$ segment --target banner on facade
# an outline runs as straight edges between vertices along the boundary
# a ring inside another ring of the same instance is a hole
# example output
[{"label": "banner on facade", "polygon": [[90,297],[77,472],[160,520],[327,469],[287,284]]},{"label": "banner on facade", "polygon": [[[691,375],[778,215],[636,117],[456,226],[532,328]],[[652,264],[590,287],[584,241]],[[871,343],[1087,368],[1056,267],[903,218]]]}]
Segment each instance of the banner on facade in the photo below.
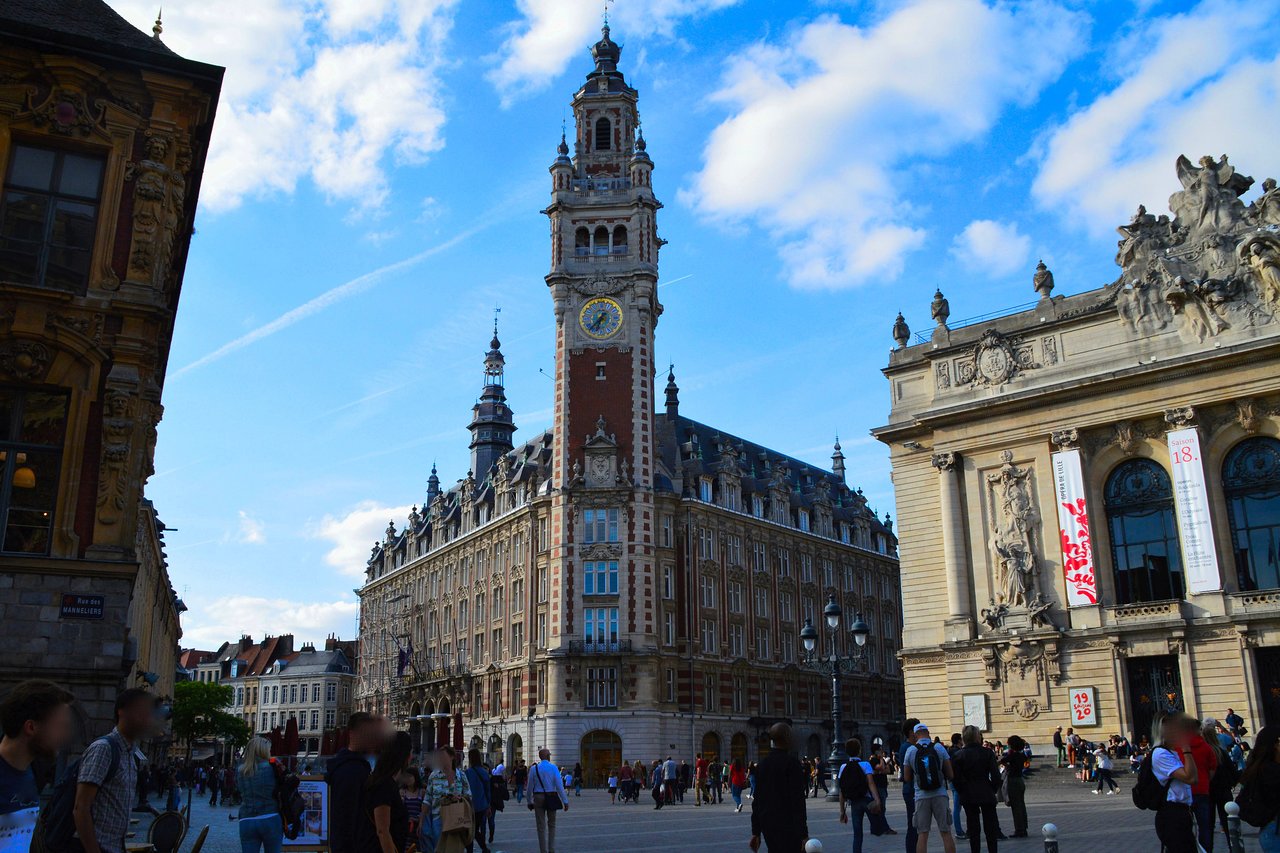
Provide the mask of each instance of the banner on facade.
[{"label": "banner on facade", "polygon": [[1079,687],[1069,690],[1072,726],[1080,727],[1095,726],[1099,725],[1096,702],[1096,692],[1094,687]]},{"label": "banner on facade", "polygon": [[1093,605],[1097,603],[1097,590],[1088,512],[1085,494],[1080,450],[1070,449],[1052,453],[1052,460],[1064,575],[1069,606]]},{"label": "banner on facade", "polygon": [[1169,432],[1167,436],[1173,474],[1173,484],[1176,515],[1183,559],[1183,570],[1189,593],[1199,593],[1221,589],[1219,570],[1210,518],[1207,488],[1197,429],[1189,428]]}]

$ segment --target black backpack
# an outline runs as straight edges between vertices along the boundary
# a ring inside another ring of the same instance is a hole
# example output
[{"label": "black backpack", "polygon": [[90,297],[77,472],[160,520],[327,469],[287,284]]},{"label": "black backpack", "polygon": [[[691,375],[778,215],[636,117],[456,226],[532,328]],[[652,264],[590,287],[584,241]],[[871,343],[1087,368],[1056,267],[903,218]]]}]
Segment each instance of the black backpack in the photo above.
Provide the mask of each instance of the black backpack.
[{"label": "black backpack", "polygon": [[851,758],[849,762],[841,767],[838,778],[839,782],[839,789],[845,800],[851,803],[861,802],[867,798],[869,791],[866,776],[857,760]]},{"label": "black backpack", "polygon": [[1235,800],[1240,810],[1239,814],[1242,821],[1254,827],[1261,828],[1265,826],[1278,816],[1273,808],[1269,808],[1263,798],[1258,795],[1256,784],[1246,784],[1240,791]]},{"label": "black backpack", "polygon": [[276,777],[275,800],[283,825],[285,837],[293,841],[300,835],[303,828],[303,816],[306,809],[306,802],[299,792],[300,780],[296,774],[286,771],[281,764],[273,760],[272,764]]},{"label": "black backpack", "polygon": [[934,791],[940,789],[943,785],[943,772],[935,745],[931,742],[927,742],[922,746],[917,743],[915,757],[913,763],[914,785],[917,790],[926,791]]},{"label": "black backpack", "polygon": [[1167,801],[1168,791],[1172,780],[1162,785],[1155,776],[1153,765],[1153,756],[1151,752],[1143,758],[1139,771],[1137,781],[1132,790],[1132,799],[1135,806],[1141,810],[1159,811]]},{"label": "black backpack", "polygon": [[[80,849],[79,840],[75,837],[74,808],[81,758],[68,765],[55,783],[50,801],[41,811],[39,821],[39,836],[45,850],[55,853],[69,853]],[[104,786],[114,778],[118,771],[122,757],[121,750],[112,739],[104,737],[100,739],[108,744],[111,752],[110,764],[100,786]]]},{"label": "black backpack", "polygon": [[1210,782],[1210,796],[1214,805],[1223,805],[1232,801],[1234,788],[1238,784],[1240,775],[1233,762],[1226,756],[1219,754],[1219,762]]}]

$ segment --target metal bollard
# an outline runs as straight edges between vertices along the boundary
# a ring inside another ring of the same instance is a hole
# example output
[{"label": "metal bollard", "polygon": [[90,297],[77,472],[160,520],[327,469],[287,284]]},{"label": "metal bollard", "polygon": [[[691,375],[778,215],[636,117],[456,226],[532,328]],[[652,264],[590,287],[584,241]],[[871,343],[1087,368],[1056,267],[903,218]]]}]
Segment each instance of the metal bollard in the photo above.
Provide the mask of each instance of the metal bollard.
[{"label": "metal bollard", "polygon": [[1230,802],[1225,805],[1224,809],[1227,816],[1229,853],[1244,853],[1244,849],[1239,805],[1234,802]]},{"label": "metal bollard", "polygon": [[1042,828],[1042,832],[1044,836],[1044,847],[1045,853],[1058,853],[1059,849],[1057,838],[1058,832],[1057,826],[1051,823],[1047,823]]}]

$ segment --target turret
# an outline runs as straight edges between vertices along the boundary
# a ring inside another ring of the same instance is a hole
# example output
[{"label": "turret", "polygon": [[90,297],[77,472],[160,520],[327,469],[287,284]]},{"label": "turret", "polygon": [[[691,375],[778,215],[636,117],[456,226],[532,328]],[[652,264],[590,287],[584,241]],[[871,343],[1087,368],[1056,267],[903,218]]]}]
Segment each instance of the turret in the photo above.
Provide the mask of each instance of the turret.
[{"label": "turret", "polygon": [[426,507],[430,508],[440,493],[440,481],[437,472],[436,464],[433,462],[430,476],[428,480],[427,497]]},{"label": "turret", "polygon": [[471,456],[471,470],[478,480],[483,480],[499,457],[513,449],[512,436],[515,430],[512,413],[505,399],[504,380],[505,359],[501,351],[495,319],[494,334],[484,360],[484,376],[482,392],[473,409],[473,418],[468,427],[473,437],[470,444]]},{"label": "turret", "polygon": [[846,480],[846,473],[845,458],[840,443],[837,436],[834,446],[834,451],[832,455],[832,472],[837,475],[843,484]]},{"label": "turret", "polygon": [[669,421],[674,422],[678,419],[679,413],[679,403],[678,394],[679,390],[674,378],[674,370],[673,365],[669,367],[668,380],[665,390],[666,402],[666,413]]}]

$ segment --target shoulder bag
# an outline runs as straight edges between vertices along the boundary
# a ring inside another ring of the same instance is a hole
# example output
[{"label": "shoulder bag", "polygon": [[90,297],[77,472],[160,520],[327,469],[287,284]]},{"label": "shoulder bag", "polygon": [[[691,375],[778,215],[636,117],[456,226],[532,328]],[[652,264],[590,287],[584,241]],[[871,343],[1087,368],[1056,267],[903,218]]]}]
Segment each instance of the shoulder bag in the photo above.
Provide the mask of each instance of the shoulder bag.
[{"label": "shoulder bag", "polygon": [[550,812],[562,810],[563,803],[557,791],[547,790],[544,782],[542,782],[539,768],[535,765],[534,774],[537,778],[540,786],[543,790],[543,803],[541,807],[546,811]]}]

